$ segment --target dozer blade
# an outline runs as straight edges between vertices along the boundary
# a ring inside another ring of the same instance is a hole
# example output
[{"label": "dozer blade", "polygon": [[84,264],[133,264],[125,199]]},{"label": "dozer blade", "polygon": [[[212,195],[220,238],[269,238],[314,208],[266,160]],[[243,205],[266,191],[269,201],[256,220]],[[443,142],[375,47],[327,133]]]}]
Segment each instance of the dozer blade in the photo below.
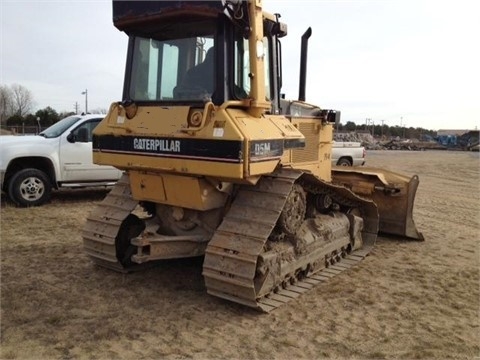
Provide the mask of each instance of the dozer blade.
[{"label": "dozer blade", "polygon": [[332,170],[333,183],[341,184],[349,188],[355,193],[373,200],[377,205],[379,213],[379,232],[381,233],[402,236],[418,240],[424,240],[423,236],[417,229],[414,222],[412,213],[414,204],[415,197],[419,182],[418,176],[409,177],[383,169],[371,168],[367,167],[357,168],[334,167]]}]

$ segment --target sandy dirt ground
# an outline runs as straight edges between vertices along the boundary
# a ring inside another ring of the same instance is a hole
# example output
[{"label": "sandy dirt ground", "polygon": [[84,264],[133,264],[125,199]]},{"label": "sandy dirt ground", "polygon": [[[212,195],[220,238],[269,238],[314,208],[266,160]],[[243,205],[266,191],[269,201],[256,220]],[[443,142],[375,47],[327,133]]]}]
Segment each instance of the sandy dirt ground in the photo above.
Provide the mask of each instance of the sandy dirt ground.
[{"label": "sandy dirt ground", "polygon": [[17,209],[2,196],[1,220],[1,359],[62,359],[79,358],[112,359],[156,359],[169,358],[222,359],[306,359],[339,358],[345,359],[412,358],[432,359],[455,358],[471,359],[480,357],[479,283],[480,197],[479,153],[435,151],[416,152],[369,151],[367,164],[421,177],[413,216],[418,228],[425,236],[426,242],[379,238],[372,254],[357,266],[342,273],[286,306],[266,315],[206,294],[201,272],[201,260],[165,261],[155,268],[139,273],[124,275],[93,266],[83,252],[80,232],[86,216],[105,195],[105,191],[57,192],[52,202],[41,208]]}]

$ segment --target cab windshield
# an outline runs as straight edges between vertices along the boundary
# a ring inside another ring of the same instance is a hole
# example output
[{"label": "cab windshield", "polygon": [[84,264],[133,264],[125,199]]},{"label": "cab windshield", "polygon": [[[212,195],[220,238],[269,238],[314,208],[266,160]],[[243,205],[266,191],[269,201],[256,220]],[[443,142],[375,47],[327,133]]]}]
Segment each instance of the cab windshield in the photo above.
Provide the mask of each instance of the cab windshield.
[{"label": "cab windshield", "polygon": [[[233,32],[234,43],[224,46],[227,36],[217,29],[221,29],[219,19],[196,19],[179,26],[177,22],[164,24],[153,29],[148,37],[139,33],[131,36],[130,40],[124,98],[138,102],[167,102],[212,101],[216,104],[227,99],[244,99],[249,97],[252,78],[250,66],[248,40],[245,34],[245,29],[237,26],[228,28]],[[271,45],[266,35],[263,40],[264,52],[266,100],[272,100],[271,73]],[[221,89],[216,89],[216,85],[226,87]],[[219,60],[223,53],[225,60]]]},{"label": "cab windshield", "polygon": [[[129,77],[128,95],[131,100],[142,101],[210,100],[214,91],[215,77],[215,30],[214,23],[200,23],[197,27],[188,26],[185,31],[188,35],[177,30],[172,38],[172,33],[168,39],[139,37],[132,38],[133,43],[131,47],[132,59]],[[192,28],[196,30],[192,36]]]}]

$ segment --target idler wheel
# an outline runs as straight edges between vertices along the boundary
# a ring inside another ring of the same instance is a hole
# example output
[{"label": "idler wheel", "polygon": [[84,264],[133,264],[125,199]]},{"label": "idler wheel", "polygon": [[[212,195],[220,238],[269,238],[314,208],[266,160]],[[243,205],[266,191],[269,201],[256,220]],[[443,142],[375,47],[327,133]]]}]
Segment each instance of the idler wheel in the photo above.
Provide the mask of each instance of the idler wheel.
[{"label": "idler wheel", "polygon": [[332,198],[329,195],[325,194],[319,194],[315,196],[315,206],[318,211],[322,213],[326,213],[330,208],[332,206],[333,202]]},{"label": "idler wheel", "polygon": [[306,212],[306,196],[305,192],[301,186],[295,183],[292,189],[288,196],[284,207],[280,215],[278,222],[279,227],[286,235],[290,236],[294,236],[304,220]]}]

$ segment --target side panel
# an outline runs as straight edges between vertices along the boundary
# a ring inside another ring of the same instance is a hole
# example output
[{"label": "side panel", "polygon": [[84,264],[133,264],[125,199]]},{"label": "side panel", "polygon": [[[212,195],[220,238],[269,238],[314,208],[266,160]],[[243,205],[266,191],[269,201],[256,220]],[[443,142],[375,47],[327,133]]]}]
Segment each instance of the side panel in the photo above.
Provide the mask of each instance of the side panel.
[{"label": "side panel", "polygon": [[[187,106],[139,107],[136,115],[131,120],[127,119],[124,108],[117,104],[113,104],[107,117],[94,131],[93,148],[93,159],[95,163],[112,165],[123,170],[133,170],[157,172],[177,172],[186,175],[199,175],[219,177],[233,179],[242,179],[244,175],[244,145],[243,136],[231,123],[224,113],[211,110],[207,106],[203,109],[192,109]],[[204,123],[191,131],[186,131],[189,125],[187,120],[195,113],[205,117]]]},{"label": "side panel", "polygon": [[203,178],[170,174],[164,174],[129,171],[130,184],[133,197],[140,201],[144,200],[169,205],[199,210],[209,210],[223,206],[226,200],[227,195],[223,192],[217,190],[214,185]]},{"label": "side panel", "polygon": [[282,164],[290,165],[294,168],[309,171],[323,180],[329,182],[331,181],[331,172],[332,132],[333,131],[332,124],[315,119],[301,118],[292,118],[292,124],[298,128],[305,138],[305,147],[300,149],[289,150],[282,158]]},{"label": "side panel", "polygon": [[297,147],[304,147],[304,136],[283,116],[274,116],[268,115],[258,118],[251,117],[243,111],[236,109],[227,109],[227,112],[233,120],[235,124],[245,137],[246,142],[248,151],[245,155],[245,161],[247,169],[247,176],[252,176],[272,173],[278,165],[283,154],[286,148]]},{"label": "side panel", "polygon": [[304,145],[304,136],[283,116],[269,116],[258,118],[250,117],[246,111],[239,109],[216,107],[211,103],[207,103],[203,109],[191,108],[187,106],[139,107],[135,116],[129,120],[123,107],[118,104],[113,104],[107,117],[94,131],[93,148],[93,159],[96,164],[112,165],[123,170],[132,170],[162,173],[166,172],[197,176],[208,176],[236,182],[256,181],[259,175],[272,173],[278,165],[285,149]]},{"label": "side panel", "polygon": [[241,141],[228,141],[173,137],[114,136],[105,135],[96,140],[94,151],[94,162],[104,164],[109,164],[125,170],[132,169],[151,171],[167,171],[198,175],[217,176],[228,178],[242,178],[243,168],[243,161],[240,157],[243,145]]}]

